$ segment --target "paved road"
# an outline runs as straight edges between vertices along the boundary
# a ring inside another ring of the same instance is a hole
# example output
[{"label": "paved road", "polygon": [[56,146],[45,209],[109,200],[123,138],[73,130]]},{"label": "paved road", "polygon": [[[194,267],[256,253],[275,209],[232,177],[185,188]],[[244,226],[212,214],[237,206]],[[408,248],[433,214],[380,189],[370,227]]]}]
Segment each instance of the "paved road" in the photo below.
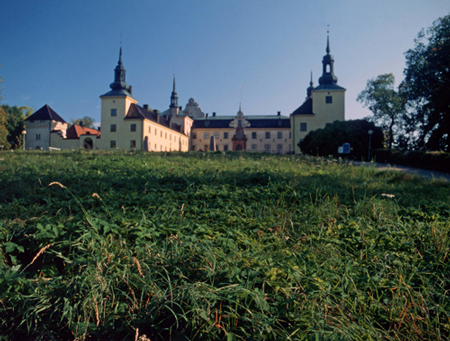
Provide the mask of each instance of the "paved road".
[{"label": "paved road", "polygon": [[406,173],[419,175],[425,178],[430,179],[439,179],[443,180],[450,181],[450,173],[447,173],[435,171],[409,167],[405,166],[401,166],[381,163],[374,163],[354,161],[353,164],[363,166],[374,166],[378,169],[383,170],[388,170],[401,171]]}]

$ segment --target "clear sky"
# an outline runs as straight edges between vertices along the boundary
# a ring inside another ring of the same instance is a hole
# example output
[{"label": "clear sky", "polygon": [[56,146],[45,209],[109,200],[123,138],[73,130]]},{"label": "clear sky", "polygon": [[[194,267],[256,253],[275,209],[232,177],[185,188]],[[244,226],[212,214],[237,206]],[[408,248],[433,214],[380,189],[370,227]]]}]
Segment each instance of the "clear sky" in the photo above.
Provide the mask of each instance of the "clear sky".
[{"label": "clear sky", "polygon": [[341,1],[321,0],[310,1],[294,0],[156,0],[152,1],[80,0],[73,1],[19,0],[0,0],[0,74],[3,78],[3,104],[34,107],[35,111],[47,103],[67,121],[87,115],[100,122],[100,96],[108,91],[118,59],[121,37],[127,84],[133,85],[133,96],[141,105],[147,104],[154,109],[165,110],[169,107],[173,73],[175,74],[180,105],[185,106],[189,98],[193,97],[205,113],[217,112],[217,115],[234,115],[238,110],[241,97],[243,114],[252,115],[289,114],[304,102],[312,70],[315,87],[322,72],[322,59],[325,53],[327,30],[329,24],[331,53],[335,59],[334,70],[340,85],[346,88],[346,119],[363,118],[371,113],[355,100],[368,80],[384,73],[394,73],[397,84],[403,79],[404,52],[414,47],[414,40],[421,29],[429,27],[435,19],[450,14],[450,1],[432,0],[345,0]]}]

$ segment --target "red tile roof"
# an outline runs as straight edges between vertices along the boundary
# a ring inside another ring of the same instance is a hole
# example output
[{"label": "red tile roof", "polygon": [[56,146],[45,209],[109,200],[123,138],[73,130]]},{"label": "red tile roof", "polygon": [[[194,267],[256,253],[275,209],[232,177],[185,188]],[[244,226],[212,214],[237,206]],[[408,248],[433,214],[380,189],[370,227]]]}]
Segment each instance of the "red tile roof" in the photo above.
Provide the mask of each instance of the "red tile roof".
[{"label": "red tile roof", "polygon": [[67,129],[66,134],[66,138],[69,139],[79,139],[81,135],[93,135],[96,137],[100,137],[101,134],[100,131],[91,128],[83,127],[79,125],[72,125],[71,127]]}]

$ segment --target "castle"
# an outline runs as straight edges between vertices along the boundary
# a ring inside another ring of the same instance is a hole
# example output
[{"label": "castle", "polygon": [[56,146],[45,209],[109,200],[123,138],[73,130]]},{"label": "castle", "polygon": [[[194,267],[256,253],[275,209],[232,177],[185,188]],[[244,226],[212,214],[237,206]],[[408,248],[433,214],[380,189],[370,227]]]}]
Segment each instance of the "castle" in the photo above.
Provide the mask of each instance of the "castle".
[{"label": "castle", "polygon": [[132,87],[126,83],[126,72],[122,59],[122,48],[120,48],[119,60],[114,72],[114,82],[110,84],[110,91],[100,96],[101,102],[101,131],[77,125],[69,126],[64,120],[47,105],[37,111],[25,120],[27,134],[25,144],[27,149],[104,149],[137,150],[157,152],[182,151],[206,151],[211,150],[260,152],[284,154],[289,153],[301,153],[298,144],[310,131],[322,128],[336,120],[345,121],[345,89],[337,84],[337,78],[334,74],[334,59],[330,52],[329,36],[327,39],[326,53],[322,61],[323,70],[317,87],[313,87],[312,74],[305,101],[287,117],[279,112],[275,115],[244,115],[240,106],[236,115],[222,116],[213,112],[211,116],[205,115],[198,104],[192,97],[183,110],[178,104],[178,96],[174,77],[169,109],[162,111],[153,109],[146,105],[140,106],[132,94]]}]

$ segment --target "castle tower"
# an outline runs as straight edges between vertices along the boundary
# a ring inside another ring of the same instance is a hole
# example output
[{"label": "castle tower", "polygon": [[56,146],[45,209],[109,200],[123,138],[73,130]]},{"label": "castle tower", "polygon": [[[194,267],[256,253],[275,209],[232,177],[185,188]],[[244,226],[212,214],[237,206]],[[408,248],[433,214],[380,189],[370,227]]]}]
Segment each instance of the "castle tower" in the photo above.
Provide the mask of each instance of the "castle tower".
[{"label": "castle tower", "polygon": [[138,102],[132,96],[132,87],[126,83],[125,74],[126,76],[126,71],[123,65],[122,56],[122,48],[120,48],[119,59],[118,63],[114,71],[114,82],[110,84],[111,91],[101,96],[101,126],[102,130],[101,141],[101,148],[108,149],[112,148],[129,149],[129,140],[124,138],[125,131],[121,131],[121,129],[125,129],[122,123],[132,103],[136,104]]},{"label": "castle tower", "polygon": [[303,104],[299,107],[290,115],[291,123],[292,149],[296,153],[301,153],[298,143],[311,131],[324,128],[328,124],[330,124],[337,120],[340,121],[345,121],[345,93],[346,89],[337,84],[338,79],[334,73],[334,59],[331,53],[329,36],[327,36],[326,53],[323,58],[322,63],[322,75],[319,79],[319,85],[314,88],[311,74],[310,86],[307,89],[307,97]]}]

